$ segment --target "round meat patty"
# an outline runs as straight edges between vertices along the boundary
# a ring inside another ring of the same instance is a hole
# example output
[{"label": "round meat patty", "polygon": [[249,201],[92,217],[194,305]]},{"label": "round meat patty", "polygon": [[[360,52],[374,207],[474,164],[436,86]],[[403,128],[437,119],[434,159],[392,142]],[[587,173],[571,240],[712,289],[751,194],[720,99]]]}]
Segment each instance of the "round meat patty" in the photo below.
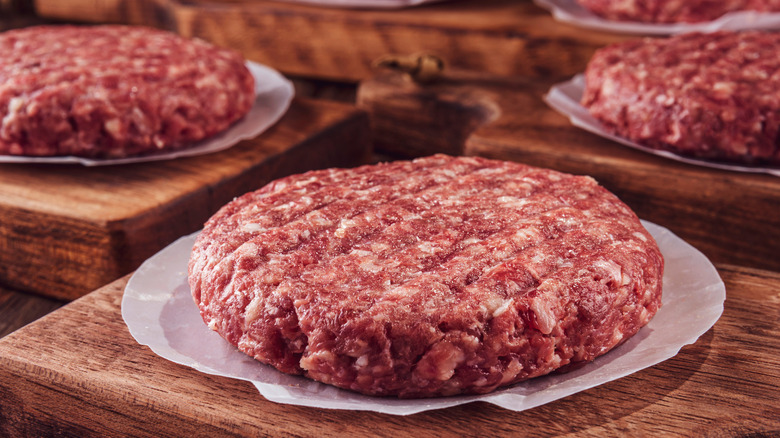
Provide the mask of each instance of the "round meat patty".
[{"label": "round meat patty", "polygon": [[751,164],[780,163],[780,51],[780,33],[762,32],[724,32],[710,34],[692,33],[668,38],[635,40],[611,45],[596,52],[586,70],[586,83],[582,104],[610,131],[643,145],[692,157]]},{"label": "round meat patty", "polygon": [[610,20],[621,21],[631,21],[645,23],[691,23],[711,21],[731,12],[745,11],[768,12],[780,12],[780,0],[576,0],[579,4],[597,15]]},{"label": "round meat patty", "polygon": [[420,159],[346,169],[321,170],[283,178],[226,205],[208,221],[195,243],[189,264],[189,285],[206,325],[247,354],[286,373],[303,374],[315,380],[366,394],[421,397],[483,392],[593,360],[635,334],[656,312],[661,304],[663,258],[655,242],[630,209],[592,179],[508,162],[438,155]]},{"label": "round meat patty", "polygon": [[239,54],[198,40],[186,39],[171,33],[142,27],[112,26],[38,26],[0,33],[0,154],[35,156],[76,156],[102,158],[115,158],[183,148],[221,132],[246,114],[254,102],[254,80]]}]

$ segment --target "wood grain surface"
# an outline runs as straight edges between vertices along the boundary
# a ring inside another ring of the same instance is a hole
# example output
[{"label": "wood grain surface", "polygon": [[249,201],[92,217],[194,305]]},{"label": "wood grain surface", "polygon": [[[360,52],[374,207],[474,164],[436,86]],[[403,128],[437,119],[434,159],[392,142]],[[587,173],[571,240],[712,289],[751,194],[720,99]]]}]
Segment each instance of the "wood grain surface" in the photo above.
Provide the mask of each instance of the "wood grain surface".
[{"label": "wood grain surface", "polygon": [[719,266],[728,291],[724,314],[712,329],[673,358],[629,376],[519,414],[482,402],[406,416],[301,407],[268,402],[247,382],[207,375],[158,357],[146,347],[138,345],[130,335],[119,313],[126,277],[79,299],[0,340],[0,435],[11,437],[34,436],[142,436],[165,437],[196,436],[485,436],[550,435],[573,436],[771,436],[780,433],[780,404],[776,403],[780,379],[780,274],[729,266]]},{"label": "wood grain surface", "polygon": [[0,164],[0,263],[0,284],[19,290],[25,290],[56,298],[72,299],[87,293],[135,269],[140,263],[176,238],[199,229],[205,220],[221,206],[236,196],[258,188],[273,179],[289,174],[319,168],[361,164],[369,160],[370,142],[367,116],[353,106],[331,102],[296,99],[288,112],[279,123],[257,138],[242,142],[225,151],[202,156],[165,161],[114,166],[86,167],[78,165]]},{"label": "wood grain surface", "polygon": [[594,51],[607,43],[623,40],[625,36],[588,30],[555,21],[548,12],[534,5],[532,0],[457,0],[398,10],[361,10],[320,7],[279,1],[244,0],[40,0],[35,0],[36,9],[43,18],[102,23],[106,22],[148,25],[171,30],[186,36],[194,36],[241,51],[247,58],[272,66],[288,75],[356,81],[372,75],[371,62],[384,55],[424,52],[440,56],[454,66],[500,75],[567,76],[581,71]]},{"label": "wood grain surface", "polygon": [[417,156],[440,152],[458,155],[475,155],[520,162],[576,174],[590,175],[628,204],[640,217],[667,227],[703,252],[713,261],[780,271],[778,252],[780,237],[780,178],[770,175],[733,172],[680,163],[629,148],[574,127],[567,119],[549,107],[541,98],[556,81],[530,78],[505,78],[465,71],[454,70],[448,73],[437,83],[421,85],[396,72],[386,72],[360,84],[357,97],[358,105],[370,112],[375,148],[389,153]]}]

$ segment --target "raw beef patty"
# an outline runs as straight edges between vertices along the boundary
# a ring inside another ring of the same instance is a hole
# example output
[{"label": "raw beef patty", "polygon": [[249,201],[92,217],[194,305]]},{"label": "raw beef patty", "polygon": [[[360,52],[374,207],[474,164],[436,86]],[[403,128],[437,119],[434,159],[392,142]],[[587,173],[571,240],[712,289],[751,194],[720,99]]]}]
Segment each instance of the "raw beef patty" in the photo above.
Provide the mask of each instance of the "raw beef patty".
[{"label": "raw beef patty", "polygon": [[254,100],[254,80],[239,54],[198,40],[189,40],[170,33],[148,28],[119,26],[39,26],[0,33],[0,155],[61,156],[66,155],[102,158],[115,158],[183,148],[224,130],[247,113]]},{"label": "raw beef patty", "polygon": [[582,103],[608,130],[643,145],[693,157],[751,164],[780,163],[780,50],[780,33],[760,32],[724,32],[709,34],[691,33],[668,38],[634,40],[609,46],[598,51],[590,61],[586,71],[586,85]]},{"label": "raw beef patty", "polygon": [[418,397],[484,392],[595,359],[636,333],[658,310],[661,298],[663,259],[655,242],[630,209],[592,179],[508,162],[439,156],[347,169],[330,169],[286,177],[231,202],[210,219],[196,241],[189,264],[189,284],[205,324],[247,354],[286,373],[303,374],[318,381],[367,394]]}]

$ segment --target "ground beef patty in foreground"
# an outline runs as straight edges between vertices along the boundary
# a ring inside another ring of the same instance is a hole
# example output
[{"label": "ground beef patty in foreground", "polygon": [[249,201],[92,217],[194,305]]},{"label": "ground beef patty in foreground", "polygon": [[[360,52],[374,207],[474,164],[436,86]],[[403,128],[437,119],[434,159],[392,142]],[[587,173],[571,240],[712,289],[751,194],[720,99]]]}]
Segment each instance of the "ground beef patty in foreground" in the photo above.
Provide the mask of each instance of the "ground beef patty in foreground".
[{"label": "ground beef patty in foreground", "polygon": [[710,34],[695,33],[660,39],[643,39],[620,43],[602,49],[593,56],[586,70],[586,85],[582,103],[608,130],[643,145],[695,157],[752,164],[780,163],[780,50],[780,33],[753,32],[721,32]]},{"label": "ground beef patty in foreground", "polygon": [[10,31],[0,34],[0,154],[39,156],[121,157],[182,148],[224,130],[247,113],[254,100],[254,81],[240,54],[197,40],[185,39],[171,33],[142,27],[108,26],[81,27],[69,26],[40,26]]},{"label": "ground beef patty in foreground", "polygon": [[421,397],[483,392],[594,359],[636,333],[659,310],[663,261],[657,245],[629,208],[591,179],[513,163],[474,158],[437,156],[357,168],[316,171],[284,178],[230,202],[208,221],[194,246],[189,266],[189,284],[205,323],[242,351],[284,372],[305,375],[313,379],[366,394]]},{"label": "ground beef patty in foreground", "polygon": [[771,12],[780,12],[780,0],[577,0],[578,3],[595,14],[610,20],[621,21],[632,21],[646,23],[694,23],[714,20],[728,13],[742,11]]}]

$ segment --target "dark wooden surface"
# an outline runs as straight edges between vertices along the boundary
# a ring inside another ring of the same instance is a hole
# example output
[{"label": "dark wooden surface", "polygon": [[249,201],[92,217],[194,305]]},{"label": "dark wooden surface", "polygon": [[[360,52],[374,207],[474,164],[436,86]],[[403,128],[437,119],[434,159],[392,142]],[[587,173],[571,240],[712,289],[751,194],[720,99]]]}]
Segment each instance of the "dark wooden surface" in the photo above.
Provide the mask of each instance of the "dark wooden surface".
[{"label": "dark wooden surface", "polygon": [[208,436],[482,436],[554,435],[569,436],[776,436],[780,431],[780,405],[777,400],[780,370],[780,274],[730,266],[718,267],[728,291],[724,314],[710,331],[669,360],[626,377],[522,413],[512,412],[489,404],[477,403],[403,417],[375,413],[308,408],[268,402],[247,382],[207,375],[162,359],[132,339],[121,317],[119,308],[126,277],[84,297],[1,339],[0,344],[0,429],[0,436],[146,436],[155,437]]},{"label": "dark wooden surface", "polygon": [[412,156],[441,152],[458,155],[478,155],[490,158],[516,161],[576,174],[590,175],[628,204],[640,217],[667,227],[703,252],[714,261],[780,271],[780,178],[771,175],[734,172],[685,164],[632,149],[577,128],[543,101],[543,96],[556,81],[533,78],[506,78],[466,71],[450,71],[438,82],[422,85],[410,81],[400,73],[387,72],[361,83],[357,95],[358,105],[368,111],[371,116],[375,148],[390,153]]},{"label": "dark wooden surface", "polygon": [[548,11],[538,7],[530,0],[455,0],[399,10],[360,10],[322,7],[278,1],[250,0],[63,0],[34,0],[39,14],[46,18],[92,22],[108,22],[149,25],[171,30],[186,36],[194,36],[240,50],[247,58],[272,66],[286,74],[333,80],[359,81],[373,75],[372,62],[385,55],[424,52],[439,55],[452,65],[501,75],[566,76],[581,71],[594,51],[605,44],[625,39],[622,35],[593,31],[557,22]]}]

